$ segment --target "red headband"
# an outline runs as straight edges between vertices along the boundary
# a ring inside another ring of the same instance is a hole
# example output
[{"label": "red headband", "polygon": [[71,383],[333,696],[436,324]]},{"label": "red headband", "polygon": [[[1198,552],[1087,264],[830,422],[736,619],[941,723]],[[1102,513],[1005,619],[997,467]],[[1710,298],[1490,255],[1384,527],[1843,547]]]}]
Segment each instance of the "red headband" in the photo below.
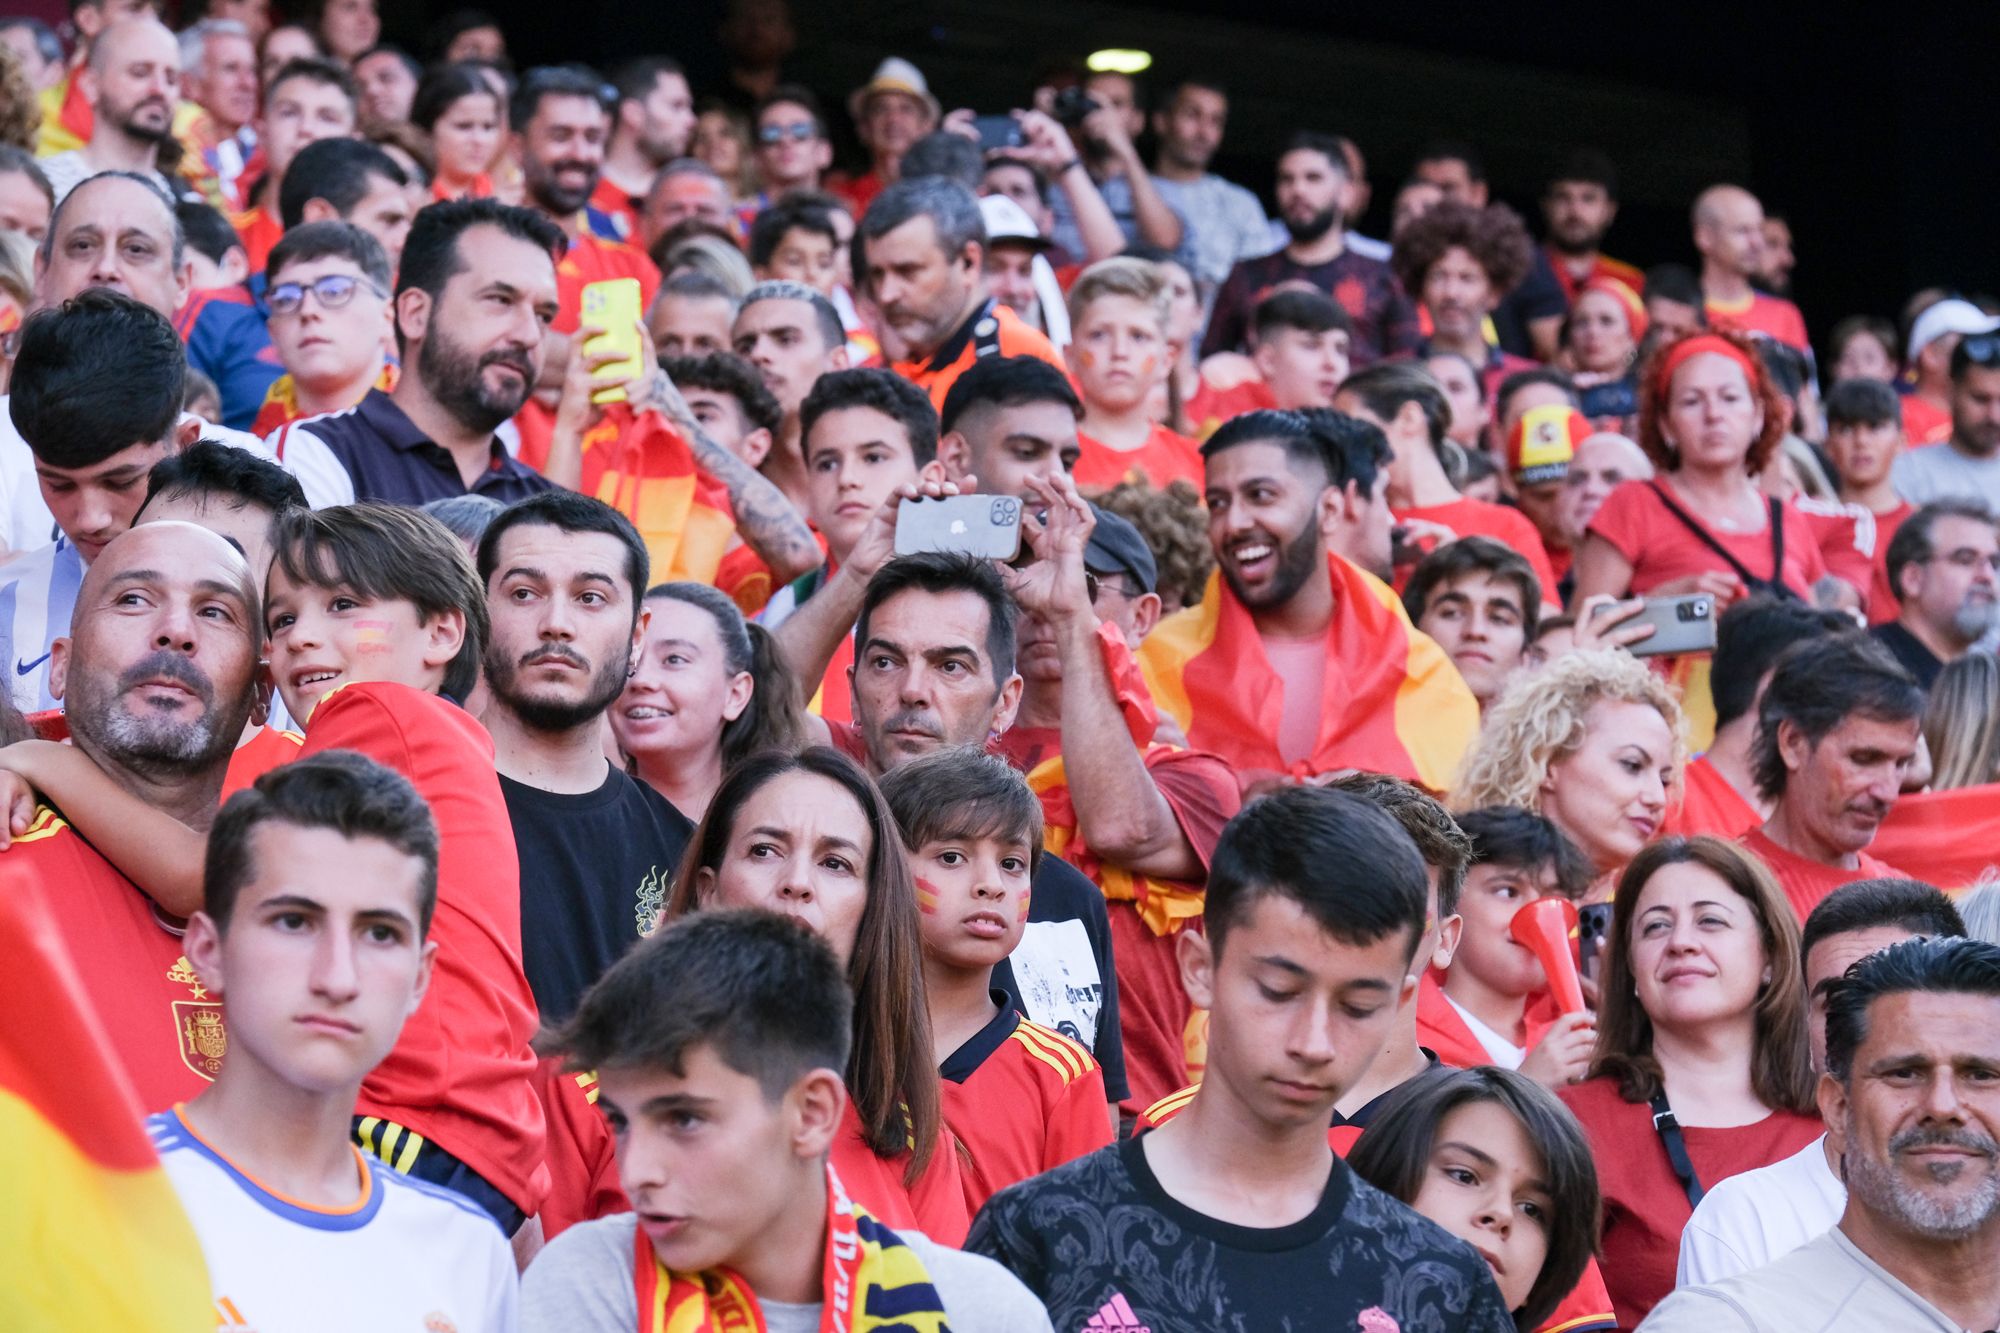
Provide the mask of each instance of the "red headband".
[{"label": "red headband", "polygon": [[1579,293],[1595,291],[1606,294],[1617,300],[1625,315],[1631,337],[1636,343],[1644,338],[1650,323],[1643,301],[1629,285],[1615,278],[1599,276],[1591,279],[1584,284]]},{"label": "red headband", "polygon": [[1713,333],[1704,333],[1684,338],[1671,346],[1662,358],[1655,380],[1655,390],[1663,400],[1670,389],[1672,377],[1680,367],[1693,357],[1704,354],[1714,354],[1728,358],[1740,366],[1753,392],[1757,390],[1762,369],[1756,359],[1736,344]]}]

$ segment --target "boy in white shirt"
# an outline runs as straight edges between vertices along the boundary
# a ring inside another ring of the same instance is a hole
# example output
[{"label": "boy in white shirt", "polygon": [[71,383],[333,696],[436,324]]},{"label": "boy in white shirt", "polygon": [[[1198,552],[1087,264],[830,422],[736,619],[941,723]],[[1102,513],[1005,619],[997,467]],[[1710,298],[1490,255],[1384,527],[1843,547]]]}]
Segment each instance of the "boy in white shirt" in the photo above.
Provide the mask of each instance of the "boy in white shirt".
[{"label": "boy in white shirt", "polygon": [[361,1081],[390,1050],[426,992],[436,948],[427,938],[436,897],[437,833],[429,809],[404,777],[353,752],[331,751],[278,767],[227,804],[210,832],[204,876],[205,908],[187,923],[186,956],[201,986],[221,998],[223,1030],[200,1033],[200,1040],[227,1045],[213,1084],[192,1101],[149,1118],[148,1129],[201,1242],[221,1324],[309,1333],[393,1328],[509,1333],[516,1327],[517,1276],[510,1246],[487,1212],[446,1189],[373,1167],[352,1143],[351,1122]]}]

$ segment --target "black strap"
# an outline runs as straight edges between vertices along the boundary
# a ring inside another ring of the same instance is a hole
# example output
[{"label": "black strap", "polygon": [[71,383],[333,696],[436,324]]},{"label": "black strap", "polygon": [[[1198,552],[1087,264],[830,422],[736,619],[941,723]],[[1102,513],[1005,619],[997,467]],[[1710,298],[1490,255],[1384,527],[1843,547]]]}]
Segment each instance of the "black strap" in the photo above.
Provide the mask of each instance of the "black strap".
[{"label": "black strap", "polygon": [[1675,1175],[1683,1187],[1691,1208],[1699,1205],[1705,1192],[1696,1174],[1683,1134],[1663,1090],[1653,1096],[1649,1104],[1655,1128],[1660,1137]]},{"label": "black strap", "polygon": [[1784,562],[1784,531],[1781,503],[1774,498],[1768,500],[1773,563],[1771,578],[1757,577],[1711,534],[1709,530],[1682,509],[1658,480],[1650,480],[1648,484],[1667,511],[1704,545],[1728,564],[1750,591],[1764,591],[1783,599],[1799,600],[1797,594],[1783,582]]}]

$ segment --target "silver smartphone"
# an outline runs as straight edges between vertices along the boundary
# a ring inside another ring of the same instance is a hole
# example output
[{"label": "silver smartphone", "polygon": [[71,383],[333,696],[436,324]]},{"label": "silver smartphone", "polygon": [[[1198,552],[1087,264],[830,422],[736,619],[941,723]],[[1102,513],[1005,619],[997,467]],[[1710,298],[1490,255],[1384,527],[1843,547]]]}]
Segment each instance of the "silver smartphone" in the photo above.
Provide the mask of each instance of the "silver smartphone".
[{"label": "silver smartphone", "polygon": [[[1621,627],[1652,625],[1655,632],[1650,636],[1629,645],[1627,651],[1636,656],[1651,656],[1687,653],[1712,652],[1716,645],[1716,619],[1713,594],[1700,593],[1671,597],[1645,599],[1644,608],[1636,615],[1621,622]],[[1598,609],[1597,615],[1602,616],[1609,606]]]},{"label": "silver smartphone", "polygon": [[1019,554],[1021,543],[1022,502],[1014,496],[974,495],[905,499],[899,505],[894,548],[897,555],[931,552],[961,553],[1010,563]]}]

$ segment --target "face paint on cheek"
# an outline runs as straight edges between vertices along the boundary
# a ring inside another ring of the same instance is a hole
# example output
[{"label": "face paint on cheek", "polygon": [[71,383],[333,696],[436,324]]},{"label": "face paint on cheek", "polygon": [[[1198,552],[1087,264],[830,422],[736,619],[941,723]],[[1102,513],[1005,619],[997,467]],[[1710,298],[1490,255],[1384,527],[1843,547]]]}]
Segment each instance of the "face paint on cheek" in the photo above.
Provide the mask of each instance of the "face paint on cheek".
[{"label": "face paint on cheek", "polygon": [[358,652],[374,654],[386,653],[392,650],[393,645],[390,641],[391,622],[383,620],[356,620],[355,648]]},{"label": "face paint on cheek", "polygon": [[1158,364],[1157,356],[1148,355],[1141,359],[1139,368],[1141,376],[1151,376],[1155,371]]},{"label": "face paint on cheek", "polygon": [[919,910],[922,915],[935,916],[938,911],[938,891],[933,883],[918,875],[914,880],[916,888]]},{"label": "face paint on cheek", "polygon": [[1017,923],[1025,923],[1029,915],[1031,898],[1031,892],[1022,894],[1017,904]]},{"label": "face paint on cheek", "polygon": [[1098,362],[1094,353],[1087,349],[1078,349],[1077,356],[1080,365],[1086,368],[1094,368]]}]

